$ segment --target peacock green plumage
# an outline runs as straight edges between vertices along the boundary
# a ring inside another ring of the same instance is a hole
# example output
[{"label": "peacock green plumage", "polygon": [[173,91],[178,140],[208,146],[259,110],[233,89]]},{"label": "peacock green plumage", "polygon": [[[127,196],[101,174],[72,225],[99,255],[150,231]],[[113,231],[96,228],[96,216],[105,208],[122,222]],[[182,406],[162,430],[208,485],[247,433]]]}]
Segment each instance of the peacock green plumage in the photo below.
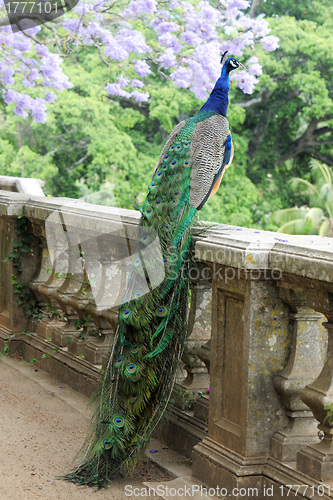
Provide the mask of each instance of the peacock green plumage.
[{"label": "peacock green plumage", "polygon": [[[235,58],[229,58],[223,66],[221,74],[208,100],[197,115],[181,122],[173,130],[160,155],[148,190],[148,194],[141,208],[138,257],[133,263],[126,295],[134,300],[124,299],[124,303],[119,307],[119,326],[106,364],[103,369],[98,391],[95,397],[95,411],[91,432],[86,441],[84,455],[80,465],[64,478],[80,484],[101,487],[118,474],[133,468],[149,440],[169,401],[175,378],[175,372],[186,341],[189,292],[188,277],[191,248],[191,231],[197,212],[217,189],[225,171],[232,161],[233,150],[227,115],[230,71],[241,65]],[[158,235],[164,266],[158,266],[159,253],[152,249],[152,240]],[[147,265],[156,271],[153,278],[151,273],[147,273]],[[148,279],[149,293],[145,293]]]}]

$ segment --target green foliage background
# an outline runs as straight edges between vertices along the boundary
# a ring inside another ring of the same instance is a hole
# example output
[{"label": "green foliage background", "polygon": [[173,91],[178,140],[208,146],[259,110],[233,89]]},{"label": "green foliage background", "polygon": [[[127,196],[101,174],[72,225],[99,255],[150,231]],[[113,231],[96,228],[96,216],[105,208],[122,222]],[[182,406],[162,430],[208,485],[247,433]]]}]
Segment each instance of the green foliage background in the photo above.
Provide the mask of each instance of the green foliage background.
[{"label": "green foliage background", "polygon": [[[232,83],[228,116],[235,148],[234,162],[225,175],[220,189],[201,211],[201,219],[243,226],[277,230],[278,224],[271,215],[277,210],[307,203],[306,195],[289,182],[294,176],[310,180],[309,162],[312,157],[332,167],[333,121],[333,5],[327,0],[309,2],[291,0],[268,1],[259,4],[256,14],[268,16],[272,30],[280,39],[280,47],[276,52],[259,51],[258,55],[263,67],[263,73],[253,95],[247,97]],[[109,99],[103,89],[105,82],[118,77],[124,70],[119,63],[108,69],[94,51],[82,47],[65,59],[64,66],[75,88],[61,92],[54,104],[49,106],[47,124],[39,124],[16,116],[10,106],[0,105],[0,172],[4,175],[38,177],[45,180],[45,193],[56,196],[83,197],[93,202],[102,200],[95,193],[100,191],[113,192],[116,199],[108,202],[126,208],[135,208],[145,196],[147,186],[160,151],[168,135],[177,122],[196,113],[202,105],[189,91],[176,88],[172,82],[160,76],[157,70],[149,77],[147,90],[151,96],[149,103],[141,105],[119,98]]]}]

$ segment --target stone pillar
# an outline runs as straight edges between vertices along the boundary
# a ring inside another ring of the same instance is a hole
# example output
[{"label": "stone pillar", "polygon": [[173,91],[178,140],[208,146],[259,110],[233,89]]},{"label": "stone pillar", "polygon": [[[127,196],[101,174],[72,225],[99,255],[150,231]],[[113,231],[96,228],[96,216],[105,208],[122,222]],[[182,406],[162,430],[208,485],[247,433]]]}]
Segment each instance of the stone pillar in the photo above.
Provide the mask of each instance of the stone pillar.
[{"label": "stone pillar", "polygon": [[300,398],[300,391],[307,384],[312,382],[319,374],[323,364],[322,358],[323,338],[321,323],[322,315],[307,306],[304,290],[297,288],[280,287],[280,297],[292,308],[289,316],[292,329],[292,340],[288,362],[284,368],[274,379],[274,386],[281,396],[286,407],[286,414],[289,420],[287,426],[275,434],[272,440],[272,456],[282,462],[296,462],[296,453],[306,444],[314,443],[318,440],[316,422],[311,411]]},{"label": "stone pillar", "polygon": [[269,272],[262,273],[259,269],[248,272],[219,266],[214,271],[212,311],[212,330],[208,436],[193,449],[193,474],[210,486],[222,486],[227,488],[256,487],[261,488],[262,474],[270,452],[270,441],[276,430],[284,427],[287,421],[279,397],[273,389],[273,378],[285,365],[289,338],[287,306],[279,299],[276,285]]},{"label": "stone pillar", "polygon": [[328,344],[326,360],[323,368],[320,374],[316,380],[304,388],[301,392],[301,398],[311,410],[315,418],[320,422],[317,428],[324,433],[323,439],[315,444],[310,445],[298,452],[297,457],[297,469],[302,472],[316,479],[325,483],[331,483],[333,479],[333,422],[327,419],[327,412],[324,408],[333,402],[333,295],[329,294],[328,298],[330,313],[326,313],[328,322],[323,323],[328,333]]}]

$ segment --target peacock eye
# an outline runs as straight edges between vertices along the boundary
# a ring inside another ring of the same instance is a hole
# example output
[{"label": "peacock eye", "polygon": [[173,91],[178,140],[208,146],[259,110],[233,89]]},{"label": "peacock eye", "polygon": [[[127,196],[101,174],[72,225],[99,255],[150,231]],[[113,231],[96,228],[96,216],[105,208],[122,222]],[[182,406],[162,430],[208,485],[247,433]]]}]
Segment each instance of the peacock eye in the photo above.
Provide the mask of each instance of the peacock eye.
[{"label": "peacock eye", "polygon": [[168,311],[166,307],[162,307],[158,308],[156,312],[157,316],[162,317],[166,315]]},{"label": "peacock eye", "polygon": [[113,443],[112,439],[105,439],[103,442],[103,447],[106,449],[110,449],[112,447],[112,443]]},{"label": "peacock eye", "polygon": [[114,420],[115,425],[118,427],[122,427],[124,424],[123,419],[119,417],[116,417]]}]

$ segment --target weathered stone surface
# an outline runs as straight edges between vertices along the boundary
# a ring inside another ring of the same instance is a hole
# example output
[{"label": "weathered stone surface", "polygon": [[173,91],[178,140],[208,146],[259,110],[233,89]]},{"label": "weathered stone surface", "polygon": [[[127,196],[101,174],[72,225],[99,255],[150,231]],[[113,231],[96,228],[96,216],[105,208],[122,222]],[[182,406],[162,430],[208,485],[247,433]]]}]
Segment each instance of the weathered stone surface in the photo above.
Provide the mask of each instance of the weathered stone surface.
[{"label": "weathered stone surface", "polygon": [[[318,312],[324,314],[331,326],[333,318],[333,244],[331,239],[312,236],[298,237],[221,225],[205,232],[195,243],[195,253],[200,262],[200,275],[195,277],[198,287],[194,289],[193,298],[197,305],[191,317],[191,363],[187,368],[190,387],[210,368],[208,432],[207,438],[204,420],[206,408],[198,404],[193,413],[175,408],[170,414],[171,425],[164,435],[188,453],[196,442],[193,457],[193,472],[207,484],[259,489],[257,498],[265,498],[265,487],[274,486],[274,498],[278,498],[279,487],[288,480],[292,484],[320,485],[320,481],[333,482],[332,426],[324,423],[325,414],[324,406],[332,400],[333,356],[332,343],[325,352]],[[93,284],[82,286],[89,276],[86,269],[75,270],[72,278],[70,258],[65,256],[51,260],[49,277],[46,281],[47,256],[37,249],[26,262],[25,278],[38,299],[43,299],[58,310],[65,323],[56,317],[46,318],[39,324],[39,336],[19,340],[24,356],[41,358],[42,353],[50,353],[50,337],[61,347],[56,354],[41,360],[46,369],[87,394],[94,387],[98,369],[90,363],[101,363],[116,326],[116,312],[107,307],[115,277],[106,272],[110,262],[109,247],[114,259],[121,259],[126,248],[132,248],[137,235],[138,212],[87,204],[78,200],[30,197],[16,193],[0,192],[0,253],[1,261],[0,324],[3,342],[9,332],[22,327],[27,322],[15,304],[10,277],[10,267],[5,268],[2,261],[11,246],[16,216],[24,214],[33,224],[33,234],[41,249],[45,247],[46,233],[56,227],[59,231],[54,235],[55,247],[67,235],[73,247],[79,244],[75,237],[80,233],[81,251],[93,266],[100,285],[97,291]],[[283,461],[292,459],[303,440],[314,439],[312,426],[305,424],[313,418],[299,397],[300,390],[307,384],[303,400],[309,405],[325,434],[325,440],[298,452],[298,472],[293,464],[285,465]],[[76,338],[64,348],[66,332],[74,330],[75,318],[81,321],[82,331],[87,338]],[[287,295],[300,289],[305,303],[296,305],[281,293],[282,288]],[[103,336],[99,342],[89,334],[91,326]],[[309,382],[318,373],[321,356],[324,369],[315,381]],[[82,283],[74,286],[74,279],[79,279],[80,274]],[[204,287],[200,279],[212,284]],[[92,324],[84,323],[88,315]]]}]

